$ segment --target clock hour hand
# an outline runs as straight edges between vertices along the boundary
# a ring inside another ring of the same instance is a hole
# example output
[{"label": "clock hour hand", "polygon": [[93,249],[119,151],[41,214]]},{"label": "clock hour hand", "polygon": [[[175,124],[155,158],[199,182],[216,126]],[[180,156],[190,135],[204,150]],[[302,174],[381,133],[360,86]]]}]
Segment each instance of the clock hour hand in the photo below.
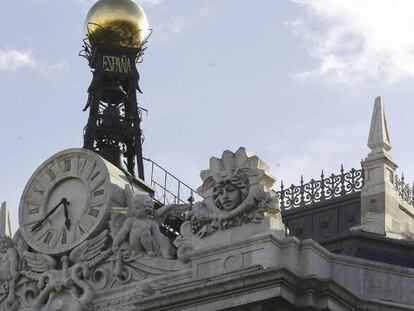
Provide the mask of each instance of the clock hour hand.
[{"label": "clock hour hand", "polygon": [[47,219],[54,213],[55,213],[58,208],[63,204],[67,204],[67,202],[68,202],[66,198],[62,198],[60,202],[46,215],[43,219],[31,228],[32,233],[34,231],[35,231],[40,228]]},{"label": "clock hour hand", "polygon": [[71,220],[70,222],[69,216],[68,205],[71,204],[67,201],[65,201],[64,203],[63,201],[64,208],[65,220],[65,224],[68,230],[70,230],[71,224]]}]

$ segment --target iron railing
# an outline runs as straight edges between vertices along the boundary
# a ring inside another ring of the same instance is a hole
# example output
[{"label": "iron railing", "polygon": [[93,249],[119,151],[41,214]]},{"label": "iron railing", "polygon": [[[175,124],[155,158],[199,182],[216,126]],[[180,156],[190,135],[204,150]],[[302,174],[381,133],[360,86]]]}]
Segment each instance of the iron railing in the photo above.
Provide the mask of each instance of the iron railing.
[{"label": "iron railing", "polygon": [[191,203],[195,201],[201,201],[202,197],[199,193],[170,173],[158,164],[150,159],[143,158],[151,165],[151,185],[155,191],[155,199],[159,201],[162,205],[171,204],[182,204]]},{"label": "iron railing", "polygon": [[411,205],[414,206],[414,183],[411,185],[405,181],[404,173],[403,175],[402,173],[401,178],[397,175],[395,177],[395,188],[401,199],[402,199]]},{"label": "iron railing", "polygon": [[282,210],[286,210],[300,208],[346,195],[361,191],[364,184],[364,178],[363,169],[359,169],[357,170],[353,168],[348,172],[344,171],[343,165],[341,165],[340,175],[331,174],[327,178],[322,170],[321,180],[310,179],[312,180],[306,184],[302,175],[300,185],[292,185],[288,188],[284,188],[283,180],[281,184],[281,190],[277,192],[280,204]]}]

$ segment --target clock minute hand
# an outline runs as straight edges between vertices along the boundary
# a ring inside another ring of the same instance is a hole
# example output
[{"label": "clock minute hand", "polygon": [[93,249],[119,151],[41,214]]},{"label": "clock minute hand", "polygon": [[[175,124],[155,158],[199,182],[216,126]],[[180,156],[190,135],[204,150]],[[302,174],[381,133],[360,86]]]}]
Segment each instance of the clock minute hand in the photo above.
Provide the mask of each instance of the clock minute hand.
[{"label": "clock minute hand", "polygon": [[32,233],[34,231],[35,231],[42,226],[45,221],[54,213],[56,212],[56,210],[61,206],[59,205],[66,204],[64,203],[68,201],[67,200],[66,198],[62,198],[62,199],[47,215],[39,222],[31,228]]},{"label": "clock minute hand", "polygon": [[71,220],[70,222],[69,216],[68,205],[71,204],[67,201],[65,201],[64,203],[63,201],[64,208],[65,220],[65,224],[68,230],[70,230],[71,224]]}]

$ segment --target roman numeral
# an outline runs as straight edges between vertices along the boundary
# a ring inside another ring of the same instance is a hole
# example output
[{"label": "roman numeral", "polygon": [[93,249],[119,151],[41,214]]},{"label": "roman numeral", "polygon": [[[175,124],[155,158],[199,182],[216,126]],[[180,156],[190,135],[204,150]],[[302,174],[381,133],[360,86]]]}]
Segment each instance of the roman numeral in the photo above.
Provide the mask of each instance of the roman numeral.
[{"label": "roman numeral", "polygon": [[30,231],[35,235],[41,230],[42,226],[35,225],[31,227]]},{"label": "roman numeral", "polygon": [[56,176],[52,169],[48,169],[46,172],[50,178],[50,181],[54,181],[56,178]]},{"label": "roman numeral", "polygon": [[32,232],[32,233],[35,237],[35,240],[38,241],[43,240],[46,235],[48,231],[49,233],[49,229],[45,223],[46,226],[41,226],[39,227],[41,228],[37,229],[35,224],[32,228],[32,230],[34,227],[34,230]]},{"label": "roman numeral", "polygon": [[[83,235],[87,232],[87,229],[85,229],[85,224],[84,224],[80,222],[79,221],[76,225],[77,230],[75,230],[77,234],[76,235],[77,237],[75,238],[79,238],[79,233],[81,237]],[[82,220],[83,219],[79,220],[82,221]]]},{"label": "roman numeral", "polygon": [[51,240],[53,236],[53,233],[52,232],[48,232],[46,236],[43,241],[44,243],[49,245]]},{"label": "roman numeral", "polygon": [[38,194],[33,192],[31,193],[30,193],[28,197],[25,199],[25,203],[29,205],[30,206],[38,207],[38,206],[42,205],[43,197]]},{"label": "roman numeral", "polygon": [[100,171],[94,172],[95,171],[100,168],[97,165],[94,169],[93,174],[90,180],[90,189],[93,190],[94,190],[101,186],[105,181],[105,177],[107,176]]},{"label": "roman numeral", "polygon": [[32,208],[28,209],[28,214],[31,215],[39,213],[40,209],[40,207],[34,207],[36,208]]},{"label": "roman numeral", "polygon": [[61,244],[67,244],[67,236],[66,232],[63,232],[61,238]]},{"label": "roman numeral", "polygon": [[79,158],[78,161],[78,165],[79,173],[83,172],[83,171],[86,165],[87,161],[87,160],[83,158]]},{"label": "roman numeral", "polygon": [[92,208],[91,208],[89,212],[89,216],[90,215],[94,217],[97,218],[99,214],[99,210]]},{"label": "roman numeral", "polygon": [[73,176],[78,176],[79,172],[79,160],[78,155],[75,155],[71,160],[71,173],[69,173]]},{"label": "roman numeral", "polygon": [[100,171],[97,172],[92,176],[90,180],[93,181],[100,175]]},{"label": "roman numeral", "polygon": [[94,168],[95,164],[95,162],[90,160],[89,161],[87,160],[81,172],[81,173],[85,179],[89,178]]},{"label": "roman numeral", "polygon": [[71,159],[65,159],[64,162],[64,166],[63,170],[65,173],[71,171]]},{"label": "roman numeral", "polygon": [[39,187],[37,186],[36,186],[33,192],[35,193],[39,193],[42,197],[44,195],[45,191],[45,190],[37,188]]}]

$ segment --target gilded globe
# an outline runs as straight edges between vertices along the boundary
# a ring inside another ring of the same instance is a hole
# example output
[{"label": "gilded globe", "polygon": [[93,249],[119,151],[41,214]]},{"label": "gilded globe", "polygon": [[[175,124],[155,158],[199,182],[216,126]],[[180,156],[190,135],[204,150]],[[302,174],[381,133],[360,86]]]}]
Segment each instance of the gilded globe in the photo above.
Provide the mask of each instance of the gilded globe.
[{"label": "gilded globe", "polygon": [[145,13],[141,7],[133,0],[100,0],[93,5],[88,14],[85,23],[85,32],[92,46],[99,45],[111,45],[135,48],[140,48],[147,38],[150,32],[147,18]]}]

